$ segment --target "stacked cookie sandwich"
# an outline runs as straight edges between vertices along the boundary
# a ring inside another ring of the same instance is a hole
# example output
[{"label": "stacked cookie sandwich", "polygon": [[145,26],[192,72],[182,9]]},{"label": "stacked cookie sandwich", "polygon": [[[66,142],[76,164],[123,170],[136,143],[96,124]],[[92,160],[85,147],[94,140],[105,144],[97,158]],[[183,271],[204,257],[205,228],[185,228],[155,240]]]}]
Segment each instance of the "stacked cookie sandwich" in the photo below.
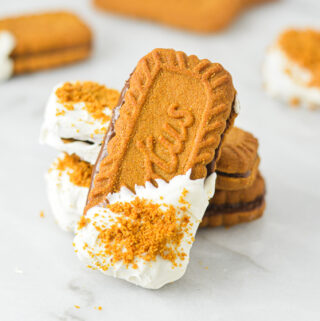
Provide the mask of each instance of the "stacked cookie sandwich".
[{"label": "stacked cookie sandwich", "polygon": [[[55,87],[48,101],[41,136],[41,142],[53,147],[61,152],[52,164],[46,176],[49,202],[58,225],[64,230],[73,232],[82,214],[86,203],[93,167],[99,152],[103,138],[110,119],[112,109],[119,97],[118,91],[92,82],[67,82]],[[205,214],[200,227],[209,226],[214,227],[222,225],[228,226],[243,222],[247,222],[262,216],[265,207],[264,198],[265,188],[263,179],[258,170],[260,160],[257,154],[258,146],[258,141],[253,135],[234,126],[226,136],[221,149],[221,154],[217,164],[217,170],[216,191]],[[208,166],[208,173],[212,173],[212,169]]]},{"label": "stacked cookie sandwich", "polygon": [[283,31],[269,48],[266,54],[263,69],[264,84],[267,92],[272,96],[294,107],[302,106],[313,110],[320,109],[320,31],[315,29],[301,29],[296,28]]},{"label": "stacked cookie sandwich", "polygon": [[119,96],[118,91],[93,82],[66,82],[55,87],[47,103],[43,125],[41,131],[40,142],[59,150],[59,155],[51,166],[46,176],[50,204],[57,222],[62,229],[69,231],[73,230],[83,211],[90,183],[91,171],[99,152],[104,135],[109,125],[113,108],[117,103]]},{"label": "stacked cookie sandwich", "polygon": [[258,154],[258,140],[250,133],[234,126],[226,136],[221,149],[221,155],[217,163],[216,172],[217,176],[216,183],[216,188],[214,196],[211,200],[201,224],[201,226],[211,226],[213,227],[222,225],[229,226],[244,222],[249,222],[262,216],[265,206],[265,185],[264,180],[258,169],[260,161]]},{"label": "stacked cookie sandwich", "polygon": [[[41,140],[63,152],[53,163],[47,175],[49,198],[55,217],[63,229],[75,232],[74,247],[79,259],[89,267],[147,288],[155,289],[180,278],[187,268],[190,250],[199,224],[206,226],[231,225],[259,217],[249,212],[256,211],[262,214],[264,203],[264,187],[259,189],[258,170],[257,141],[252,135],[232,126],[239,109],[237,98],[230,74],[219,64],[167,49],[155,49],[140,60],[124,87],[117,104],[119,93],[97,84],[88,82],[65,83],[55,88],[47,107]],[[217,175],[217,196],[213,197]]]}]

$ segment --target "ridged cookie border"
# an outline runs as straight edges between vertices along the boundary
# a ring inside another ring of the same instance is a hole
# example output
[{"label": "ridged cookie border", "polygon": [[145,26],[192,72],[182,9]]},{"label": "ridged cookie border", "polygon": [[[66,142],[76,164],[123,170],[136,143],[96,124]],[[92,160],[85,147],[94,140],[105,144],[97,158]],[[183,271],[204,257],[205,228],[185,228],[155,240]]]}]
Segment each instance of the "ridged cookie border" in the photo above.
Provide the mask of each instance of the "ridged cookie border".
[{"label": "ridged cookie border", "polygon": [[[219,144],[221,136],[225,128],[227,120],[231,112],[236,93],[232,83],[231,75],[218,63],[212,63],[206,59],[200,60],[195,56],[186,56],[184,52],[164,49],[155,49],[140,60],[130,79],[129,88],[125,95],[125,101],[121,107],[120,112],[120,116],[116,122],[115,127],[115,135],[109,142],[107,148],[108,154],[105,158],[101,160],[99,173],[94,177],[94,186],[90,192],[88,200],[87,209],[103,201],[103,197],[113,192],[113,186],[116,180],[126,148],[129,143],[140,113],[149,93],[154,80],[161,70],[188,75],[199,80],[203,83],[207,96],[206,104],[194,142],[194,147],[190,152],[188,159],[184,168],[184,172],[191,168],[200,171],[200,177],[206,177],[206,165],[215,157],[215,149]],[[227,90],[230,97],[225,96]],[[112,150],[117,150],[117,153],[113,153]]]}]

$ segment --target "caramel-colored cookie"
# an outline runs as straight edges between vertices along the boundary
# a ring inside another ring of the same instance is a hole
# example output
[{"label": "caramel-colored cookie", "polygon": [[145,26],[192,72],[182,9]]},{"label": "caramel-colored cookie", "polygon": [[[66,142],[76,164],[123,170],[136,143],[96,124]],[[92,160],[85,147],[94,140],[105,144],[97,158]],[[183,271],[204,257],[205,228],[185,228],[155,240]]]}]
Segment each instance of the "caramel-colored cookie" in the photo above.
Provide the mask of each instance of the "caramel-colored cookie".
[{"label": "caramel-colored cookie", "polygon": [[67,12],[54,12],[50,13],[46,13],[13,17],[0,20],[0,31],[8,32],[13,36],[15,44],[10,56],[13,61],[13,74],[19,74],[54,67],[78,61],[87,58],[91,51],[92,36],[89,28],[76,16]]},{"label": "caramel-colored cookie", "polygon": [[228,26],[239,13],[244,9],[256,3],[260,3],[268,0],[205,0],[200,2],[192,0],[107,0],[93,0],[96,6],[102,9],[113,12],[160,22],[172,26],[199,32],[211,32],[220,30]]},{"label": "caramel-colored cookie", "polygon": [[216,188],[222,190],[237,190],[245,188],[251,185],[255,180],[260,160],[257,154],[258,146],[258,141],[252,134],[234,126],[227,134],[223,142],[219,159],[217,163],[216,172],[217,173]]},{"label": "caramel-colored cookie", "polygon": [[202,227],[209,226],[213,227],[222,225],[229,226],[244,222],[249,222],[262,216],[265,208],[265,183],[263,178],[259,172],[253,184],[249,187],[241,190],[233,191],[216,190],[214,196],[210,201],[209,207],[207,209],[204,217],[200,226]]},{"label": "caramel-colored cookie", "polygon": [[88,198],[87,209],[104,201],[105,197],[110,193],[119,191],[123,185],[134,191],[135,185],[144,185],[147,180],[155,184],[154,180],[159,178],[168,182],[177,175],[185,174],[188,170],[192,168],[191,179],[204,178],[207,173],[206,165],[212,163],[210,168],[215,168],[215,157],[218,151],[221,138],[227,127],[231,126],[236,115],[233,109],[236,94],[230,74],[218,63],[211,63],[208,59],[200,60],[195,56],[187,56],[182,52],[177,52],[171,49],[155,49],[140,60],[123,90],[119,104],[113,111],[113,119],[98,158],[93,175],[93,182]]}]

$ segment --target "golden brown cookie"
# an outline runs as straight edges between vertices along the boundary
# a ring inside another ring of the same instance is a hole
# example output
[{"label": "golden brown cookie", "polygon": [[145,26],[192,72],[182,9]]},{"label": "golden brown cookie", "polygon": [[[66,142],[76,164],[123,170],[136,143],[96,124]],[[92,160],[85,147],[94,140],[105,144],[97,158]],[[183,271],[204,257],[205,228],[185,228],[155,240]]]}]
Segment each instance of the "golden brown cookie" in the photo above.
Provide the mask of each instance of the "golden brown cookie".
[{"label": "golden brown cookie", "polygon": [[230,191],[216,190],[214,196],[211,200],[200,226],[203,227],[207,226],[214,227],[223,225],[228,226],[244,222],[249,222],[262,216],[265,208],[265,183],[263,178],[259,172],[253,184],[247,188],[235,191]]},{"label": "golden brown cookie", "polygon": [[216,188],[222,190],[237,190],[245,188],[251,185],[255,180],[260,160],[257,153],[258,149],[258,140],[250,133],[234,126],[226,135],[222,145],[220,156],[217,163],[216,170],[217,175]]},{"label": "golden brown cookie", "polygon": [[93,0],[97,7],[108,11],[145,19],[157,21],[172,26],[199,32],[211,32],[220,30],[228,26],[239,13],[244,9],[254,4],[269,0],[205,0],[200,2],[193,0],[108,0]]},{"label": "golden brown cookie", "polygon": [[236,114],[233,109],[236,94],[230,74],[218,63],[211,63],[208,59],[200,60],[195,56],[187,56],[182,52],[177,52],[171,49],[155,49],[140,60],[123,90],[119,104],[113,111],[113,116],[110,127],[99,155],[93,174],[93,183],[89,192],[88,201],[86,209],[101,203],[109,193],[116,192],[123,186],[133,190],[135,185],[144,185],[147,180],[153,182],[157,178],[168,181],[177,175],[184,174],[192,168],[191,178],[195,179],[205,177],[207,173],[206,164],[211,163],[211,168],[215,168],[215,158],[219,148],[221,138],[227,127],[231,127]]},{"label": "golden brown cookie", "polygon": [[0,20],[0,32],[8,32],[14,37],[15,45],[13,50],[10,55],[14,64],[12,73],[17,74],[55,67],[74,62],[87,58],[91,52],[92,40],[92,36],[89,27],[76,16],[67,12],[52,12],[38,14],[13,17]]}]

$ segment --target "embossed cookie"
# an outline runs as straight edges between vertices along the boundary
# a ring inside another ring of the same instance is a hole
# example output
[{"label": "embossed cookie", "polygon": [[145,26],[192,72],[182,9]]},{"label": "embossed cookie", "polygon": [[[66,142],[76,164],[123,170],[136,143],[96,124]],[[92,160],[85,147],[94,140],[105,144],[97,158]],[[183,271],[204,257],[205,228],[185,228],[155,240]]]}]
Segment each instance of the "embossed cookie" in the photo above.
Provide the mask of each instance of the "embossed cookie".
[{"label": "embossed cookie", "polygon": [[219,63],[211,63],[208,59],[200,60],[195,56],[187,56],[182,52],[175,52],[174,50],[156,49],[140,60],[127,85],[124,89],[122,102],[115,110],[113,120],[105,141],[98,158],[94,176],[93,187],[89,193],[87,209],[102,202],[107,194],[119,191],[123,185],[134,191],[135,185],[142,185],[157,178],[167,181],[178,175],[183,174],[192,169],[191,179],[197,179],[207,175],[206,164],[211,163],[211,171],[216,165],[214,159],[218,151],[221,135],[231,126],[236,115],[232,108],[235,101],[235,93],[230,76]]},{"label": "embossed cookie", "polygon": [[194,241],[197,229],[214,191],[215,173],[208,175],[206,166],[210,163],[214,170],[223,135],[231,126],[236,115],[235,108],[236,94],[230,74],[219,64],[168,49],[155,49],[140,60],[125,87],[118,106],[114,109],[110,126],[93,171],[92,180],[85,213],[79,222],[74,241],[75,250],[80,260],[88,266],[105,274],[123,279],[143,287],[157,289],[182,277],[188,265],[190,249]]},{"label": "embossed cookie", "polygon": [[9,77],[13,74],[18,74],[51,68],[75,62],[86,58],[90,55],[92,43],[92,37],[91,32],[88,26],[76,16],[71,13],[65,12],[49,12],[8,18],[0,20],[0,56],[0,67],[0,79],[4,79]]},{"label": "embossed cookie", "polygon": [[221,30],[229,25],[241,11],[252,5],[268,1],[269,0],[205,0],[200,2],[192,0],[107,0],[94,0],[95,5],[99,8],[113,12],[160,22],[172,26],[199,32],[211,32]]},{"label": "embossed cookie", "polygon": [[260,160],[257,153],[258,147],[258,140],[250,133],[234,126],[226,135],[221,150],[221,154],[217,164],[216,171],[217,177],[216,184],[216,188],[222,190],[237,190],[245,188],[252,184],[256,177]]},{"label": "embossed cookie", "polygon": [[265,182],[259,171],[254,182],[250,187],[239,190],[232,191],[216,190],[214,196],[211,200],[204,217],[199,227],[211,226],[209,227],[215,227],[223,225],[225,226],[229,226],[245,222],[249,222],[262,216],[265,208]]}]

